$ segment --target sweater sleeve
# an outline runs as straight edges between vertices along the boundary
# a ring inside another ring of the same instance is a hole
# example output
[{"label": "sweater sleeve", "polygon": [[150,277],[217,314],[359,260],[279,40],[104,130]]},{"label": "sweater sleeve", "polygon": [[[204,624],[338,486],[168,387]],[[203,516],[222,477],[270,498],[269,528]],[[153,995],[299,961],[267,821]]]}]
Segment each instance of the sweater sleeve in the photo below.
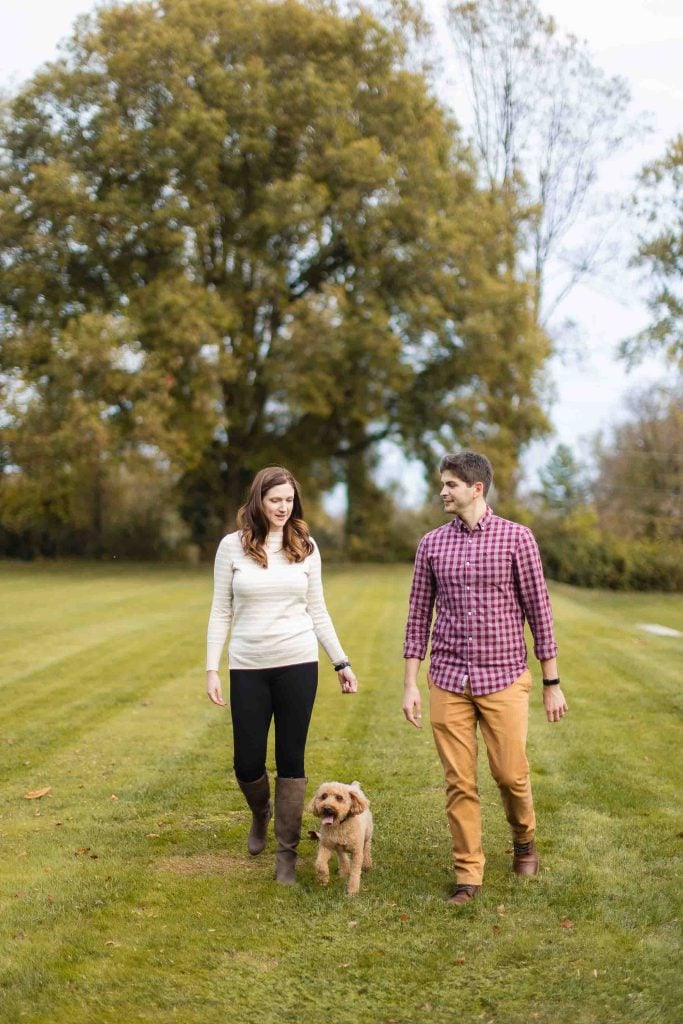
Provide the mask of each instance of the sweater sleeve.
[{"label": "sweater sleeve", "polygon": [[322,582],[321,557],[316,544],[310,557],[307,596],[307,610],[313,622],[315,635],[333,664],[346,660],[346,656],[337,636],[325,603]]},{"label": "sweater sleeve", "polygon": [[206,670],[219,670],[222,652],[231,626],[233,609],[232,590],[233,565],[230,550],[230,534],[219,543],[214,565],[214,591],[207,632],[207,651]]}]

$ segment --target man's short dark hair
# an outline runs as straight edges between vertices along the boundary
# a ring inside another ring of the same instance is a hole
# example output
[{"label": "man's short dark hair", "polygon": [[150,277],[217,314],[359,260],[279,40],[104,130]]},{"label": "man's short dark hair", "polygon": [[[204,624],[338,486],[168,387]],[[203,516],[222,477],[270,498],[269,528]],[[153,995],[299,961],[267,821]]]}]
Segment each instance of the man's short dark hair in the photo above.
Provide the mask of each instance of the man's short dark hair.
[{"label": "man's short dark hair", "polygon": [[486,498],[493,479],[493,471],[491,463],[486,456],[470,451],[458,452],[460,453],[446,454],[441,460],[439,468],[440,472],[449,471],[470,486],[480,481],[483,485],[483,494]]}]

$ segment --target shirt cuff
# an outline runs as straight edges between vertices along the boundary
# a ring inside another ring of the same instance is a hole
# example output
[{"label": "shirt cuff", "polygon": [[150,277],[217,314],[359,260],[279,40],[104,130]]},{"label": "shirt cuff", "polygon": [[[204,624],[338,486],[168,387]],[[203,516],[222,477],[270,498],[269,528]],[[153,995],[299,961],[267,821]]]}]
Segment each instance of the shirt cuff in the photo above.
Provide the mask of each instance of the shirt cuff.
[{"label": "shirt cuff", "polygon": [[541,645],[534,645],[534,653],[537,660],[542,661],[549,660],[557,657],[558,651],[557,643],[552,642],[545,646]]},{"label": "shirt cuff", "polygon": [[424,660],[426,653],[426,647],[421,645],[406,643],[404,646],[403,655],[404,659],[416,658],[420,660]]}]

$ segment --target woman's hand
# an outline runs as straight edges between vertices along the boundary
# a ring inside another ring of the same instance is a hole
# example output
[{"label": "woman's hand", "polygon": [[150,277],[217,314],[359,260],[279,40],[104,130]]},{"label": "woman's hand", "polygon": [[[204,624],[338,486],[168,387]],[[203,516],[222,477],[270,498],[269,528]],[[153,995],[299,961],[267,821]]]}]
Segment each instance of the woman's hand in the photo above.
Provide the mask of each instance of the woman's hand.
[{"label": "woman's hand", "polygon": [[355,693],[358,688],[358,682],[350,666],[347,666],[338,673],[338,677],[340,682],[342,693]]},{"label": "woman's hand", "polygon": [[222,695],[222,690],[220,677],[217,671],[210,669],[207,673],[207,694],[210,700],[215,704],[222,707],[228,706]]}]

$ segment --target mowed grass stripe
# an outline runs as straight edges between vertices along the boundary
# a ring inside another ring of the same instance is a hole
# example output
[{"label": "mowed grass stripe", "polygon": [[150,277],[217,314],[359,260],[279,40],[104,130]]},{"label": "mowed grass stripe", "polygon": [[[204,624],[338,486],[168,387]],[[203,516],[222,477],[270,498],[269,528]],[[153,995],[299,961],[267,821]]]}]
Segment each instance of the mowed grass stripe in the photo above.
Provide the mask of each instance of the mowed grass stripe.
[{"label": "mowed grass stripe", "polygon": [[[174,650],[148,706],[125,703],[78,738],[84,761],[71,769],[91,775],[92,790],[70,791],[69,815],[60,827],[52,820],[58,794],[35,805],[15,799],[4,805],[0,830],[12,823],[11,883],[26,894],[8,898],[0,1019],[79,1022],[133,1020],[242,1021],[398,1021],[402,1024],[557,1021],[558,1007],[576,1022],[677,1021],[680,991],[674,956],[680,899],[673,869],[668,793],[674,777],[673,757],[658,767],[666,797],[646,786],[646,804],[607,803],[611,781],[621,783],[624,732],[615,696],[621,683],[637,690],[640,664],[609,673],[614,650],[594,632],[596,616],[620,618],[619,601],[589,604],[581,631],[583,595],[565,587],[554,602],[572,716],[559,728],[541,721],[537,680],[530,739],[544,870],[536,883],[521,883],[509,874],[508,838],[495,788],[481,766],[488,876],[480,901],[457,917],[441,903],[451,876],[441,774],[427,727],[418,734],[402,720],[400,647],[410,572],[400,569],[346,569],[325,573],[328,605],[362,682],[357,697],[343,697],[324,662],[308,757],[311,786],[332,773],[346,779],[351,766],[371,794],[378,827],[376,864],[356,901],[347,901],[338,878],[322,893],[313,880],[314,844],[302,840],[301,884],[292,892],[279,890],[272,881],[272,849],[253,862],[243,854],[247,817],[231,777],[228,718],[205,701],[200,659],[196,691],[192,665],[179,672]],[[631,747],[639,752],[670,713],[649,696],[646,734],[632,736]],[[614,687],[616,709],[593,696],[598,680],[586,664],[593,656]],[[602,749],[615,751],[605,762],[591,789],[591,763]],[[109,780],[124,781],[118,801],[109,801]],[[63,768],[74,753],[69,747],[50,755]],[[207,587],[206,575],[196,574],[199,595]],[[99,856],[72,852],[77,842]],[[202,634],[205,611],[195,619]],[[569,767],[584,772],[576,783]]]}]

